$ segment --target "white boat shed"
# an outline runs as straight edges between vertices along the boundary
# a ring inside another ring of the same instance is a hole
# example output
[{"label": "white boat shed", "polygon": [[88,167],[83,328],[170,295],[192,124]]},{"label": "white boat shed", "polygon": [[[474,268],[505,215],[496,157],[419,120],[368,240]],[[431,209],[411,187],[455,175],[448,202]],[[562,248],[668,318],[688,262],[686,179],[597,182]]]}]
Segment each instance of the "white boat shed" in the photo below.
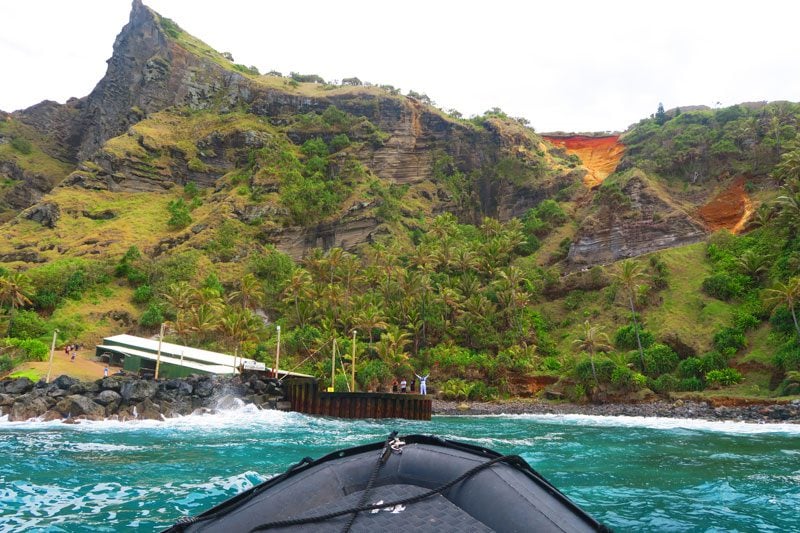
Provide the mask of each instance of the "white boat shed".
[{"label": "white boat shed", "polygon": [[[273,369],[250,358],[240,357],[166,342],[162,342],[160,348],[159,377],[168,378],[184,377],[193,374],[231,375],[239,372],[241,368],[248,370],[263,371],[273,373]],[[96,346],[96,356],[102,360],[107,360],[112,365],[122,366],[125,370],[142,374],[154,374],[159,351],[159,341],[125,334],[104,338],[102,344]],[[299,377],[312,377],[307,375],[279,370],[279,375],[289,375]]]}]

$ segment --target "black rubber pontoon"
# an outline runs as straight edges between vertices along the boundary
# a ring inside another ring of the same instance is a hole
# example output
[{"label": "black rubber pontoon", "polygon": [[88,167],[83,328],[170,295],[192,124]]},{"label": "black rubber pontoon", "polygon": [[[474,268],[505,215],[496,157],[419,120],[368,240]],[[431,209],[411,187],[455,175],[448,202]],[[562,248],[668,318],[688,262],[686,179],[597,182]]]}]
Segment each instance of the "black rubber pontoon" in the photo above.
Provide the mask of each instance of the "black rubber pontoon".
[{"label": "black rubber pontoon", "polygon": [[287,471],[228,500],[196,517],[184,519],[165,531],[172,533],[185,532],[220,532],[231,533],[254,531],[374,532],[400,529],[425,532],[563,532],[608,531],[603,526],[579,508],[517,456],[504,456],[487,449],[428,436],[414,435],[398,438],[393,433],[385,443],[375,443],[332,453],[316,461],[307,458]]}]

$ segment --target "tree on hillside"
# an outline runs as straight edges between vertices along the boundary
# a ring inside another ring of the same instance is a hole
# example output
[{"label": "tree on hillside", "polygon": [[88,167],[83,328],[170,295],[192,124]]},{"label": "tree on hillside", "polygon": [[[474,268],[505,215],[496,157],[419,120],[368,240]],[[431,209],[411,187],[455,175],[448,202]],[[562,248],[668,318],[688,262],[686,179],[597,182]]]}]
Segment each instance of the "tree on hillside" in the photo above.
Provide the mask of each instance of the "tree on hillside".
[{"label": "tree on hillside", "polygon": [[0,276],[0,304],[9,307],[11,311],[9,317],[7,333],[9,337],[13,326],[14,316],[18,308],[30,305],[32,303],[28,296],[33,293],[33,287],[30,279],[27,275],[20,273],[13,273]]},{"label": "tree on hillside", "polygon": [[778,283],[774,288],[766,290],[764,300],[767,305],[778,305],[782,304],[788,307],[792,316],[797,335],[797,341],[800,345],[800,326],[797,319],[795,307],[800,300],[800,275],[792,278],[786,283]]},{"label": "tree on hillside", "polygon": [[596,384],[598,384],[598,380],[595,367],[594,356],[597,350],[609,350],[611,347],[608,335],[604,332],[600,326],[592,325],[586,319],[582,333],[572,342],[579,349],[589,353],[592,372]]},{"label": "tree on hillside", "polygon": [[640,337],[635,305],[635,295],[641,282],[644,278],[644,270],[642,265],[630,259],[626,259],[620,263],[618,271],[613,276],[626,291],[630,305],[641,365],[644,372],[645,366],[642,344]]},{"label": "tree on hillside", "polygon": [[668,120],[663,104],[659,103],[657,110],[654,117],[657,124],[662,125]]}]

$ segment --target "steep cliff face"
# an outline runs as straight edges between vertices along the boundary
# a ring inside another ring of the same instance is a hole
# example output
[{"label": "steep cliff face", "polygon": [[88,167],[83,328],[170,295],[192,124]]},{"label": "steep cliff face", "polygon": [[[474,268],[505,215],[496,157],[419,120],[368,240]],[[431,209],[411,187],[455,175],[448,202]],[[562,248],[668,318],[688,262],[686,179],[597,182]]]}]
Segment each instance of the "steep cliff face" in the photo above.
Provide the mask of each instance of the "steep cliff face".
[{"label": "steep cliff face", "polygon": [[[42,149],[75,165],[71,175],[52,178],[12,204],[19,210],[46,199],[49,207],[43,211],[34,206],[30,220],[45,220],[54,231],[81,226],[82,214],[61,204],[59,217],[38,216],[59,209],[59,203],[89,201],[92,194],[151,194],[177,197],[181,186],[192,183],[210,192],[205,202],[222,206],[239,193],[235,210],[217,209],[249,225],[263,225],[259,237],[298,258],[315,246],[340,246],[352,250],[387,230],[387,218],[381,207],[387,200],[376,196],[370,180],[379,180],[381,188],[401,194],[398,216],[412,220],[444,212],[455,212],[463,221],[474,222],[487,215],[505,220],[518,215],[576,181],[565,165],[552,167],[559,155],[548,157],[549,166],[544,163],[545,146],[532,130],[501,116],[488,118],[479,124],[453,119],[425,103],[371,86],[327,86],[244,72],[229,60],[138,1],[134,0],[129,22],[116,39],[106,74],[89,96],[60,105],[49,101],[12,115],[48,142]],[[276,139],[288,140],[288,150],[304,160],[298,149],[307,140],[320,138],[329,144],[336,134],[346,134],[352,145],[332,159],[325,179],[343,181],[345,193],[336,211],[303,224],[293,222],[281,200],[287,185],[284,178],[260,168],[257,154]],[[182,235],[142,235],[140,247],[162,253],[175,246],[203,247],[204,230]],[[319,123],[321,115],[333,108],[347,116],[347,127]],[[447,160],[448,173],[434,172],[438,161]],[[37,246],[34,241],[16,244],[17,250]],[[195,225],[213,229],[219,218]],[[113,240],[107,252],[127,243]],[[61,252],[70,254],[70,245],[61,243]],[[55,184],[58,193],[44,198]],[[121,221],[103,221],[110,226]]]},{"label": "steep cliff face", "polygon": [[630,178],[620,190],[622,194],[600,196],[596,213],[584,222],[570,248],[567,260],[569,268],[574,269],[597,264],[607,264],[618,260],[637,256],[663,249],[696,242],[705,237],[707,233],[703,225],[692,218],[686,210],[672,202],[667,194],[640,174]]}]

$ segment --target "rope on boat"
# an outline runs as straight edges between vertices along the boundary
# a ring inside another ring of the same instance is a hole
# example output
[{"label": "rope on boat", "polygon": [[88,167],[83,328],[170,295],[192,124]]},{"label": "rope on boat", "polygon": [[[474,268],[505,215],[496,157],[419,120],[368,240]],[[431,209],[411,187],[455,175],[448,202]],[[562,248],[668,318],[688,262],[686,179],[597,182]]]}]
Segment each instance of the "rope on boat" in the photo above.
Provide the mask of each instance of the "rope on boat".
[{"label": "rope on boat", "polygon": [[[352,520],[345,531],[349,529],[357,514],[361,512],[415,503],[441,493],[451,488],[455,485],[500,462],[515,463],[523,461],[519,455],[504,455],[480,464],[465,472],[461,475],[439,487],[409,498],[376,504],[368,505],[361,503],[356,507],[344,510],[311,517],[282,520],[259,525],[249,530],[253,532],[264,531],[268,529],[321,522],[349,514],[353,514]],[[361,500],[365,502],[367,489],[364,490]],[[381,457],[385,452],[385,448],[381,453]],[[378,474],[376,469],[373,474]]]}]

